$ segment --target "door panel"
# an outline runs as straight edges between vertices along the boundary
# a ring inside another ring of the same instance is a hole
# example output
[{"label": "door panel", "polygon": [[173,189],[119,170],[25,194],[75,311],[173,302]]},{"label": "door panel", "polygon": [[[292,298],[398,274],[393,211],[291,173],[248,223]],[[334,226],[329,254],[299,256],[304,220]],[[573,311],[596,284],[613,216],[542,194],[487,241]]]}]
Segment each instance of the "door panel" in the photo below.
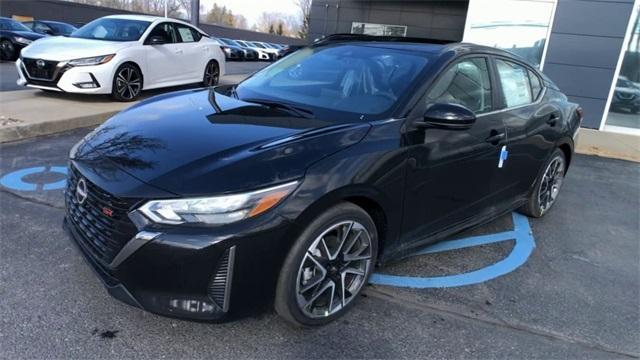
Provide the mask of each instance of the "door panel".
[{"label": "door panel", "polygon": [[475,123],[471,128],[464,130],[450,130],[434,128],[412,130],[406,137],[409,144],[409,159],[410,169],[407,175],[407,185],[405,191],[405,205],[403,225],[403,239],[409,243],[424,242],[426,237],[480,215],[489,209],[494,199],[490,185],[496,173],[502,139],[491,140],[487,138],[505,133],[504,126],[500,117],[490,113],[493,107],[493,92],[487,58],[483,57],[476,57],[459,61],[446,69],[428,92],[425,100],[427,109],[431,104],[444,102],[460,104],[479,114]]},{"label": "door panel", "polygon": [[206,63],[205,59],[210,50],[207,45],[199,41],[201,36],[196,31],[185,25],[181,24],[176,24],[176,30],[180,41],[176,47],[183,62],[191,65],[183,68],[182,73],[181,80],[187,81],[196,79],[200,80],[203,76]]},{"label": "door panel", "polygon": [[145,88],[154,87],[159,84],[174,81],[182,76],[183,68],[177,64],[182,64],[184,60],[178,47],[177,38],[174,27],[171,23],[162,23],[157,25],[147,36],[147,40],[154,36],[161,36],[167,40],[166,44],[155,45],[145,44],[147,63],[147,68],[145,72]]},{"label": "door panel", "polygon": [[535,73],[522,65],[501,59],[496,59],[496,72],[499,79],[500,87],[506,108],[500,115],[506,127],[507,137],[506,143],[508,156],[493,185],[503,199],[509,201],[526,195],[536,178],[541,167],[554,146],[554,136],[556,124],[560,125],[560,113],[558,109],[543,99],[545,94],[540,86],[541,82]]}]

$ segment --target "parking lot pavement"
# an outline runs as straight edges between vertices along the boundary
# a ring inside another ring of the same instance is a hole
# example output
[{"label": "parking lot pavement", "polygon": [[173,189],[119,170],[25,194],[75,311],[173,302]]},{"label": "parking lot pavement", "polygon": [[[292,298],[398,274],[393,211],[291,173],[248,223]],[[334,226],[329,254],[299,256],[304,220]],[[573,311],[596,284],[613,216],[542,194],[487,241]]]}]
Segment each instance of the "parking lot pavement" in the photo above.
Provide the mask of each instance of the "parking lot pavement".
[{"label": "parking lot pavement", "polygon": [[14,62],[4,61],[0,61],[0,91],[12,91],[28,89],[26,87],[18,86],[16,83],[18,76],[16,68]]},{"label": "parking lot pavement", "polygon": [[[528,220],[507,215],[487,225],[459,235],[467,247],[413,257],[377,270],[378,275],[413,276],[428,280],[448,275],[458,279],[473,271],[488,273],[494,270],[489,265],[514,256],[523,244],[536,245],[531,254],[518,255],[525,263],[502,276],[466,286],[417,289],[382,285],[370,285],[354,309],[336,322],[322,328],[306,330],[292,329],[271,311],[225,324],[196,323],[161,317],[127,306],[108,296],[99,281],[60,229],[63,214],[62,189],[45,190],[65,177],[52,171],[29,173],[0,187],[0,314],[0,358],[83,357],[116,358],[129,357],[152,358],[222,357],[265,358],[425,358],[638,358],[640,354],[640,239],[640,164],[576,154],[557,203],[545,218]],[[0,180],[24,168],[64,166],[69,148],[90,129],[83,129],[48,137],[0,145]],[[468,240],[513,229],[515,239],[475,246]],[[35,184],[35,189],[15,190],[16,184]]]}]

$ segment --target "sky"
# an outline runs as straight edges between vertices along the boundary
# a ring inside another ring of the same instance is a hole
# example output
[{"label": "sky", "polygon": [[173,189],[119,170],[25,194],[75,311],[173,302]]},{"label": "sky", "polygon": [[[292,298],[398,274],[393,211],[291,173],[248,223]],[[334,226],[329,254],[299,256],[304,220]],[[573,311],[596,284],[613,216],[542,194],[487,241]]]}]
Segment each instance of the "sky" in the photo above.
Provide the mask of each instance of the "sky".
[{"label": "sky", "polygon": [[298,8],[295,4],[295,0],[200,0],[201,7],[204,7],[207,11],[212,7],[214,2],[221,6],[225,6],[231,10],[235,14],[246,16],[249,27],[256,23],[262,12],[280,12],[290,15],[297,16],[299,12]]}]

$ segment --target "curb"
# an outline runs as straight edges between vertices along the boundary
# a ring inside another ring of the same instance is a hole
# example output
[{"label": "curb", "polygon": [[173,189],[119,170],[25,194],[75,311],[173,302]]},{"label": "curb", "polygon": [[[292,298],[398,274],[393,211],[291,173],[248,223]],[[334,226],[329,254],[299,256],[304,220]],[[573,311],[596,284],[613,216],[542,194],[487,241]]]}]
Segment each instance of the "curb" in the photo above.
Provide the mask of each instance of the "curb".
[{"label": "curb", "polygon": [[0,144],[22,140],[72,130],[78,128],[87,127],[101,124],[108,119],[119,112],[119,110],[72,118],[53,120],[42,122],[25,124],[6,127],[0,127]]}]

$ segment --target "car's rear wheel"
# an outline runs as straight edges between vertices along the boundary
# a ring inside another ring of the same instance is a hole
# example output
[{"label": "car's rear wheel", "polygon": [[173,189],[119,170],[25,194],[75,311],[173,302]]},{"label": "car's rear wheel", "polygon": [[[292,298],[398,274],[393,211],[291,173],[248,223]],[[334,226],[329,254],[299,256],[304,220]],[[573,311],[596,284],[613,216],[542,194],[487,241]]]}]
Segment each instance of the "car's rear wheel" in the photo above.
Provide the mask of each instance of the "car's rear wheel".
[{"label": "car's rear wheel", "polygon": [[358,297],[369,277],[375,264],[378,248],[376,227],[372,219],[362,208],[350,203],[343,203],[329,209],[314,220],[299,236],[289,253],[283,265],[278,281],[276,292],[275,306],[277,313],[295,326],[313,326],[325,324],[344,314]]},{"label": "car's rear wheel", "polygon": [[137,66],[127,63],[120,66],[117,70],[113,79],[112,96],[117,101],[127,102],[136,100],[141,92],[143,87],[143,78],[140,70]]},{"label": "car's rear wheel", "polygon": [[529,196],[527,203],[518,210],[531,217],[541,217],[547,213],[554,204],[558,196],[563,183],[566,169],[566,159],[563,151],[557,148],[545,165],[544,170],[536,181],[535,185]]},{"label": "car's rear wheel", "polygon": [[0,42],[0,55],[2,60],[7,60],[12,61],[16,60],[17,56],[17,53],[14,44],[10,41],[5,39]]},{"label": "car's rear wheel", "polygon": [[210,87],[218,84],[219,80],[220,73],[218,63],[213,60],[208,62],[205,68],[204,73],[202,84],[206,87]]}]

